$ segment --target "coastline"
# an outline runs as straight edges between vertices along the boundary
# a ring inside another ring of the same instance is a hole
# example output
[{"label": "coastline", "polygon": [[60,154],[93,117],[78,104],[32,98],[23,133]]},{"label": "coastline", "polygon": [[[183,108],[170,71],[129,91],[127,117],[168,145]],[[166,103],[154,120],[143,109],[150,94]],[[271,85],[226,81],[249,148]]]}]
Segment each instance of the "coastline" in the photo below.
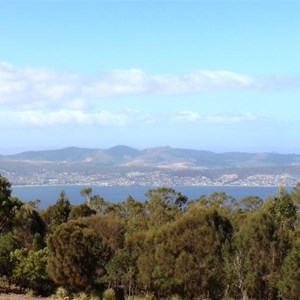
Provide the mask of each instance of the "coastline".
[{"label": "coastline", "polygon": [[[147,200],[145,194],[148,190],[157,188],[157,186],[106,186],[84,185],[26,185],[12,186],[12,194],[23,201],[41,200],[40,206],[44,208],[54,203],[58,198],[61,191],[64,191],[72,204],[77,205],[85,201],[80,194],[81,189],[87,186],[92,187],[92,195],[99,195],[109,202],[116,203],[124,201],[130,196],[139,201],[143,201]],[[188,197],[189,200],[193,200],[198,198],[202,195],[208,195],[214,192],[224,192],[228,195],[233,197],[238,200],[239,200],[247,196],[254,195],[261,197],[263,199],[267,198],[270,194],[275,195],[280,187],[276,186],[230,186],[221,185],[217,186],[166,186]],[[284,187],[290,192],[294,187]]]},{"label": "coastline", "polygon": [[267,188],[278,188],[283,187],[288,188],[292,188],[295,186],[291,185],[233,185],[227,184],[219,185],[221,184],[211,185],[160,185],[152,185],[147,186],[141,185],[103,185],[91,183],[91,184],[78,183],[78,184],[71,183],[69,184],[31,184],[33,185],[28,184],[12,185],[12,188],[25,187],[23,188],[30,187],[50,187],[71,186],[96,187],[111,188],[115,187],[120,188],[131,188],[144,187],[153,188],[164,187],[168,187],[176,189],[176,187],[188,187],[186,188],[193,187],[225,187],[244,188],[242,187],[249,188],[256,188],[254,187],[262,188],[266,187]]}]

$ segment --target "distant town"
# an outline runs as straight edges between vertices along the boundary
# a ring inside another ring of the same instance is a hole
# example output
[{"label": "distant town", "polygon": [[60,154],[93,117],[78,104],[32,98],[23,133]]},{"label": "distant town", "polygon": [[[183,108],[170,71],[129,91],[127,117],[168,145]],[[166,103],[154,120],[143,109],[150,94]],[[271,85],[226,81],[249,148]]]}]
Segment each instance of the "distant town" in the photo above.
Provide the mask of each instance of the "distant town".
[{"label": "distant town", "polygon": [[121,173],[101,174],[83,175],[76,172],[51,172],[53,171],[34,172],[24,175],[20,175],[14,172],[10,172],[0,169],[0,174],[8,178],[9,181],[14,185],[86,185],[109,186],[295,186],[300,179],[300,176],[295,176],[288,174],[278,174],[274,175],[266,174],[261,174],[251,175],[241,179],[237,174],[225,174],[217,178],[209,178],[205,176],[177,176],[172,173],[160,171],[140,172],[139,171],[133,172]]},{"label": "distant town", "polygon": [[55,150],[50,150],[25,152],[14,155],[0,155],[0,174],[8,178],[12,185],[84,185],[107,186],[282,186],[295,186],[300,180],[300,154],[254,153],[216,153],[207,151],[166,147],[151,148],[140,150],[121,145],[108,149],[89,149],[72,147]]}]

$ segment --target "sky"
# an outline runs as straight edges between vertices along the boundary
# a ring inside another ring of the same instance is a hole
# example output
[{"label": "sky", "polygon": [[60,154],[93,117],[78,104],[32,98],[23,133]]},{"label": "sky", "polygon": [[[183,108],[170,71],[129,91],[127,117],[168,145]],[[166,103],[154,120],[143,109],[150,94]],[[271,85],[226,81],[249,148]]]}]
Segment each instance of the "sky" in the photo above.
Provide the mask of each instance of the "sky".
[{"label": "sky", "polygon": [[56,149],[71,146],[106,149],[118,145],[126,145],[140,149],[165,146],[215,151],[300,153],[300,1],[253,0],[219,1],[184,0],[86,1],[52,1],[0,0],[0,131],[1,137],[0,154],[16,153],[27,150]]}]

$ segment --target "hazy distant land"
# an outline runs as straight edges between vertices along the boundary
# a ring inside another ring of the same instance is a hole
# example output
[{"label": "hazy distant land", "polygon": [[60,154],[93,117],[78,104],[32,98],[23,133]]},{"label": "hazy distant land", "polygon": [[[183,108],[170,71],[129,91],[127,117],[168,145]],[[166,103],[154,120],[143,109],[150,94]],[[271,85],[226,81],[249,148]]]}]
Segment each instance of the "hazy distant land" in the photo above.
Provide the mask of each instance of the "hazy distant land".
[{"label": "hazy distant land", "polygon": [[168,147],[151,148],[140,150],[125,146],[116,146],[109,149],[90,149],[71,147],[57,150],[35,151],[24,152],[13,155],[0,155],[0,173],[8,178],[13,185],[33,185],[82,184],[106,186],[210,186],[218,185],[247,186],[274,186],[283,185],[294,186],[300,179],[300,155],[296,154],[261,153],[246,153],[236,152],[218,153],[189,149],[180,149]]}]

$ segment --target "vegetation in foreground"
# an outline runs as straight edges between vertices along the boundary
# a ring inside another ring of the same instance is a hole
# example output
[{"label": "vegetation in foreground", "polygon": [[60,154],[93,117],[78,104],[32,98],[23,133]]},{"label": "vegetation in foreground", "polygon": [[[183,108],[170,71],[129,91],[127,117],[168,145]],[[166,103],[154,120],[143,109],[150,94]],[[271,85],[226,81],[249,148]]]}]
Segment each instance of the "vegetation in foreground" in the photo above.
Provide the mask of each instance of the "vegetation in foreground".
[{"label": "vegetation in foreground", "polygon": [[19,291],[45,295],[56,294],[57,298],[72,297],[84,300],[93,299],[271,299],[299,299],[300,289],[300,224],[299,219],[300,183],[289,193],[283,188],[279,189],[277,195],[262,199],[252,194],[238,202],[226,193],[218,192],[192,200],[171,188],[157,188],[147,192],[148,201],[142,203],[130,197],[124,201],[116,204],[107,202],[99,195],[92,195],[92,188],[84,188],[81,193],[85,199],[81,205],[73,206],[62,190],[55,204],[42,211],[37,209],[38,201],[26,203],[17,198],[11,196],[11,186],[5,177],[0,176],[0,292]]}]

